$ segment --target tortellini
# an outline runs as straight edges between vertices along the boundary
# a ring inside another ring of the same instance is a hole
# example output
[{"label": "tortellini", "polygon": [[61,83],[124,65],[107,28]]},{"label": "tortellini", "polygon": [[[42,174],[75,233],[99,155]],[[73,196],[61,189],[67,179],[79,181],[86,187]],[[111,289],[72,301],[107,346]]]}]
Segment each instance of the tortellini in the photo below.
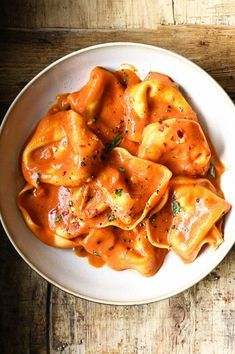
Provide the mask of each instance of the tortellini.
[{"label": "tortellini", "polygon": [[87,256],[90,263],[97,266],[105,264],[115,270],[134,269],[144,276],[153,276],[161,267],[168,252],[172,250],[185,262],[192,262],[197,256],[205,243],[215,250],[223,241],[222,226],[224,216],[230,209],[229,203],[224,200],[220,185],[220,178],[224,169],[207,139],[198,121],[196,114],[175,83],[166,75],[152,72],[142,81],[131,68],[123,68],[116,73],[97,66],[92,71],[89,80],[79,91],[60,95],[55,104],[39,122],[32,134],[25,144],[20,160],[23,174],[26,183],[18,196],[18,204],[27,225],[39,240],[51,246],[63,248],[73,248],[78,255]]}]

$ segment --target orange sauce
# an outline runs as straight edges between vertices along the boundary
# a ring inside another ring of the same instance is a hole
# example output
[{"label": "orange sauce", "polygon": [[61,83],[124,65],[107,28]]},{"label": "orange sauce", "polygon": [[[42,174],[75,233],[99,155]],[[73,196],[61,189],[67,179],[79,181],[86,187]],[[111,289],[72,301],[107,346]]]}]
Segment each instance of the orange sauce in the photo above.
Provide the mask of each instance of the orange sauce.
[{"label": "orange sauce", "polygon": [[68,97],[68,93],[62,93],[57,96],[56,101],[48,111],[48,114],[52,114],[56,113],[60,111],[68,110],[70,107],[70,106],[67,99]]},{"label": "orange sauce", "polygon": [[[143,82],[131,67],[112,72],[97,66],[92,70],[89,81],[77,92],[60,94],[46,116],[42,118],[35,130],[25,144],[21,159],[21,165],[26,184],[18,198],[18,205],[28,226],[41,241],[55,247],[72,248],[77,256],[86,257],[91,265],[99,268],[105,264],[116,270],[133,269],[145,276],[153,276],[161,266],[169,249],[173,249],[184,261],[193,261],[205,242],[215,249],[222,241],[222,225],[223,215],[231,208],[223,198],[220,182],[224,167],[217,155],[209,138],[204,136],[195,113],[172,80],[164,74],[150,73]],[[200,232],[199,224],[203,225],[204,235]],[[156,139],[151,141],[151,134],[156,134]],[[199,199],[195,193],[201,194]]]},{"label": "orange sauce", "polygon": [[89,264],[97,268],[101,268],[105,263],[105,262],[101,257],[90,254],[88,256],[88,260]]},{"label": "orange sauce", "polygon": [[86,251],[84,247],[80,246],[79,246],[75,248],[74,247],[74,251],[77,256],[82,257],[82,258],[87,257],[88,259],[89,264],[90,264],[95,267],[98,268],[102,267],[105,263],[105,262],[100,256],[96,255],[90,254]]}]

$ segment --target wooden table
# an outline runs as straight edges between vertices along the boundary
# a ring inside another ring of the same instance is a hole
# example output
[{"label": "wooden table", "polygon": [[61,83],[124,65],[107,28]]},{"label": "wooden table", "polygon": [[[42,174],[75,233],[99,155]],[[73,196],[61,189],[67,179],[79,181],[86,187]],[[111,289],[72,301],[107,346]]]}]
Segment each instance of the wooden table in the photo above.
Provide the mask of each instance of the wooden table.
[{"label": "wooden table", "polygon": [[[34,353],[124,353],[169,354],[173,353],[192,354],[235,354],[235,249],[234,247],[220,265],[205,279],[190,289],[179,295],[157,303],[140,306],[110,306],[97,304],[76,298],[52,286],[31,270],[17,254],[1,229],[0,248],[0,287],[1,291],[0,308],[0,353]],[[186,11],[190,19],[186,19],[185,11],[180,11],[183,1],[165,1],[164,12],[155,12],[155,18],[149,10],[150,17],[136,15],[136,8],[131,17],[126,11],[119,22],[119,30],[116,22],[111,20],[114,12],[116,17],[121,14],[119,5],[126,2],[121,1],[113,2],[111,8],[107,8],[102,29],[96,30],[90,28],[99,28],[102,23],[99,15],[101,3],[99,1],[97,13],[92,15],[92,1],[88,1],[90,8],[85,6],[85,1],[80,1],[80,13],[74,6],[75,1],[70,1],[74,9],[68,16],[69,1],[65,1],[59,8],[62,13],[57,20],[53,14],[48,15],[48,5],[55,9],[55,0],[44,3],[44,14],[37,9],[38,15],[32,10],[36,6],[34,1],[23,1],[27,13],[20,10],[20,2],[5,2],[5,9],[1,12],[2,22],[5,28],[1,30],[0,52],[2,58],[0,66],[0,108],[2,117],[12,100],[19,91],[30,79],[48,64],[66,54],[83,47],[98,43],[114,41],[128,41],[143,42],[160,46],[184,55],[201,66],[221,84],[233,100],[235,100],[235,27],[219,25],[174,25],[181,22],[193,22],[192,17],[193,9]],[[230,10],[226,8],[220,17],[215,17],[214,23],[234,23],[235,6],[232,1],[228,2]],[[73,24],[79,23],[79,29],[56,29],[51,27],[77,27]],[[171,16],[165,8],[173,4],[176,8],[171,8]],[[111,2],[105,0],[102,4],[103,9]],[[202,22],[212,23],[204,15]],[[13,4],[15,8],[14,16],[11,18],[6,16],[13,13]],[[170,24],[166,26],[157,26],[160,22]],[[28,8],[32,12],[32,16],[27,15]],[[112,24],[113,29],[107,29],[108,24]],[[219,1],[207,1],[214,5]],[[80,16],[76,22],[75,13]],[[131,28],[142,26],[146,29]],[[97,20],[91,21],[95,15]],[[147,3],[153,5],[153,0]]]}]

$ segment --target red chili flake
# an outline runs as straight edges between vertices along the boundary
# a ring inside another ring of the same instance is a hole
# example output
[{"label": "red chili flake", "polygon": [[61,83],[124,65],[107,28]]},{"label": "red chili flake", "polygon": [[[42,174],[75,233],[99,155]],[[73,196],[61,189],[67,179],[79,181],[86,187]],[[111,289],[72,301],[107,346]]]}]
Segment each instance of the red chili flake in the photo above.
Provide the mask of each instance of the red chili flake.
[{"label": "red chili flake", "polygon": [[94,212],[96,216],[99,212],[98,209],[95,208],[94,211]]},{"label": "red chili flake", "polygon": [[86,216],[88,216],[88,218],[91,213],[91,211],[86,209],[85,208],[85,212],[84,210]]},{"label": "red chili flake", "polygon": [[76,229],[78,229],[80,226],[79,222],[72,222],[73,227]]},{"label": "red chili flake", "polygon": [[177,133],[178,136],[181,140],[183,138],[184,134],[182,130],[178,130]]},{"label": "red chili flake", "polygon": [[49,214],[51,215],[58,212],[59,208],[57,207],[54,208],[49,211]]},{"label": "red chili flake", "polygon": [[67,210],[65,212],[64,210],[61,214],[63,215],[61,216],[65,216],[69,214],[69,211]]}]

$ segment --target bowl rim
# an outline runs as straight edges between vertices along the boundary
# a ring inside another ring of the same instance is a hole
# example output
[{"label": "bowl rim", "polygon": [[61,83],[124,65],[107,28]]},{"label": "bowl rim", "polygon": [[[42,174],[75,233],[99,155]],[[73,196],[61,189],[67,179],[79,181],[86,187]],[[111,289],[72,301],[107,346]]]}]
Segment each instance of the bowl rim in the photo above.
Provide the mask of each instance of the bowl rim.
[{"label": "bowl rim", "polygon": [[[226,247],[221,255],[213,262],[212,266],[192,280],[187,283],[184,287],[181,287],[164,295],[149,299],[135,301],[127,301],[107,300],[85,295],[69,289],[58,283],[39,270],[23,253],[16,244],[12,238],[3,219],[1,208],[1,202],[0,205],[0,220],[6,235],[17,252],[31,269],[32,269],[44,279],[56,287],[76,297],[96,303],[100,304],[120,306],[133,305],[140,305],[154,303],[171,297],[181,293],[190,288],[206,277],[211,271],[221,263],[233,246],[235,242],[235,236]],[[208,80],[219,90],[221,94],[234,111],[235,116],[235,107],[231,99],[219,83],[214,79],[203,69],[192,61],[173,51],[153,45],[135,42],[110,42],[89,46],[72,52],[56,60],[44,68],[27,83],[15,98],[9,107],[2,121],[0,128],[0,140],[8,117],[16,103],[30,86],[39,78],[56,65],[72,57],[88,51],[108,47],[128,46],[133,47],[147,48],[159,51],[182,61],[196,70]]]}]

